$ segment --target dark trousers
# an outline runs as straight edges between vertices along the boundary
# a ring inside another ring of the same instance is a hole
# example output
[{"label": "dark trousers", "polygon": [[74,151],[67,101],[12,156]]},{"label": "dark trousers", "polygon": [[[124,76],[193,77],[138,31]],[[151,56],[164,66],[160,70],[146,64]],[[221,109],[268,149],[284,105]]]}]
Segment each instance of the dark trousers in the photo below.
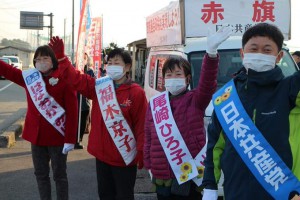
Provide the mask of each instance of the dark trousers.
[{"label": "dark trousers", "polygon": [[50,159],[51,161],[51,165],[53,173],[53,178],[55,182],[56,186],[56,190],[57,200],[68,200],[68,181],[67,177],[66,168],[67,155],[63,154],[62,153],[63,146],[37,146],[32,144],[31,146],[33,163],[34,167],[34,173],[36,177],[39,192],[41,200],[51,200],[51,186],[49,174],[50,170]]},{"label": "dark trousers", "polygon": [[160,200],[200,200],[202,199],[202,195],[201,193],[196,191],[196,185],[195,183],[191,183],[191,187],[190,192],[188,196],[183,196],[171,194],[170,196],[165,196],[157,194],[157,199]]},{"label": "dark trousers", "polygon": [[98,193],[100,200],[134,200],[134,187],[136,178],[137,168],[136,166],[124,167],[118,167],[109,165],[97,159],[96,160],[97,181],[98,183]]},{"label": "dark trousers", "polygon": [[89,121],[89,115],[90,111],[88,110],[83,110],[85,111],[81,111],[81,115],[80,128],[80,135],[79,140],[80,138],[79,142],[82,142],[83,137]]}]

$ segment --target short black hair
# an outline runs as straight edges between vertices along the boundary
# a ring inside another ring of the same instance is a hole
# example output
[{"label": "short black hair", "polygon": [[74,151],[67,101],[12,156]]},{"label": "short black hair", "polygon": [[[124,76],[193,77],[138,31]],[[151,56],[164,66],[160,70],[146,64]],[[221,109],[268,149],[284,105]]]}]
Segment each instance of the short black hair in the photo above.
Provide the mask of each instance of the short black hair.
[{"label": "short black hair", "polygon": [[51,48],[47,45],[43,45],[43,46],[38,47],[35,52],[33,60],[34,67],[36,63],[35,59],[39,56],[50,56],[50,57],[52,61],[53,67],[52,69],[55,70],[58,68],[58,61],[55,56],[55,54]]},{"label": "short black hair", "polygon": [[162,70],[163,77],[165,77],[165,74],[167,70],[173,71],[175,68],[177,66],[183,70],[186,76],[191,74],[191,66],[189,62],[185,59],[181,57],[177,56],[179,57],[175,56],[177,57],[170,57],[164,62]]},{"label": "short black hair", "polygon": [[242,45],[243,49],[244,47],[249,40],[254,37],[259,36],[267,37],[274,41],[276,44],[278,48],[278,52],[282,49],[284,38],[283,34],[282,33],[279,28],[274,25],[267,23],[259,23],[246,30],[247,31],[243,34],[242,41]]},{"label": "short black hair", "polygon": [[132,59],[129,53],[127,52],[123,49],[119,48],[114,48],[116,49],[111,50],[108,55],[107,57],[107,61],[112,58],[117,57],[115,56],[120,56],[123,60],[125,64],[129,64],[132,65]]},{"label": "short black hair", "polygon": [[299,57],[300,57],[300,51],[296,51],[291,55],[295,55]]}]

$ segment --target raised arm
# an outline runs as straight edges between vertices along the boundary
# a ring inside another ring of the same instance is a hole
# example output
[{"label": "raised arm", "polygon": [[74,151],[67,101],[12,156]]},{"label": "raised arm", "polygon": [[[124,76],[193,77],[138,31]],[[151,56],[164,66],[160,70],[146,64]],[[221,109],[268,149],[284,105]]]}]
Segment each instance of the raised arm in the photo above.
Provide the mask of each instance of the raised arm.
[{"label": "raised arm", "polygon": [[55,53],[56,57],[59,61],[59,65],[58,70],[55,71],[52,75],[52,76],[57,78],[57,77],[61,78],[69,84],[73,88],[86,97],[90,99],[92,99],[95,94],[95,79],[90,76],[91,75],[83,74],[79,71],[75,69],[67,57],[65,56],[64,51],[64,45],[63,40],[56,36],[51,38],[49,45]]},{"label": "raised arm", "polygon": [[198,96],[199,100],[200,98],[202,103],[201,105],[203,110],[207,107],[212,97],[212,95],[215,91],[217,87],[217,76],[219,61],[219,57],[217,54],[217,49],[219,45],[229,38],[229,37],[232,33],[232,29],[233,28],[224,26],[212,35],[208,36],[207,41],[207,51],[206,49],[207,54],[204,55],[204,59],[203,59],[201,71],[198,85],[196,89]]}]

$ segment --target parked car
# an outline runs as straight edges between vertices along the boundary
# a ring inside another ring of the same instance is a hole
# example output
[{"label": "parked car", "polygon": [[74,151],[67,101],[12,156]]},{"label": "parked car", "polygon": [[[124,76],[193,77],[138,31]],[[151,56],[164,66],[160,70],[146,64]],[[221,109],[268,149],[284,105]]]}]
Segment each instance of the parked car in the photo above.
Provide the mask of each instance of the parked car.
[{"label": "parked car", "polygon": [[[0,61],[1,60],[12,66],[14,66],[14,65],[11,60],[10,58],[2,57],[0,57]],[[0,79],[6,79],[2,76],[0,76]]]},{"label": "parked car", "polygon": [[11,60],[15,67],[16,67],[21,70],[22,70],[22,62],[18,56],[8,56],[7,55],[3,56],[3,57],[11,59]]}]

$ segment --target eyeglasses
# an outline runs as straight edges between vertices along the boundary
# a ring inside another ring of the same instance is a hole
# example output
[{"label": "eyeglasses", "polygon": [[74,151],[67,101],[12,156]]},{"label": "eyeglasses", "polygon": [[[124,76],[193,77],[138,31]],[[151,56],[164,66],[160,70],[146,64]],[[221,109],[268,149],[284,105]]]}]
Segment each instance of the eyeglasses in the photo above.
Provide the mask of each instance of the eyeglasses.
[{"label": "eyeglasses", "polygon": [[50,57],[45,57],[47,56],[43,57],[40,57],[33,60],[37,63],[40,62],[48,62],[50,59]]}]

